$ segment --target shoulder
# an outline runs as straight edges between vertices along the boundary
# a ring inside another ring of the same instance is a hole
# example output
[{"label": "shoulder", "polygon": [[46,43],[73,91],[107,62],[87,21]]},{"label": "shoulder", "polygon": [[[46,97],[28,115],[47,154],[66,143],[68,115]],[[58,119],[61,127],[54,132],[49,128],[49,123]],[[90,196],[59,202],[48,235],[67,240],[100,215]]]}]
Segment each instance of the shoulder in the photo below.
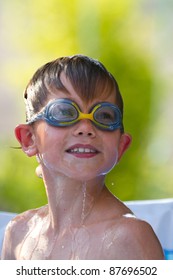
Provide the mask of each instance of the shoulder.
[{"label": "shoulder", "polygon": [[[161,247],[160,243],[152,228],[146,221],[138,219],[126,205],[121,201],[115,197],[109,196],[107,200],[102,201],[101,207],[99,208],[101,212],[100,218],[101,224],[104,228],[103,243],[103,251],[107,252],[107,258],[112,259],[124,259],[131,260],[135,259],[148,260],[164,259],[163,251]],[[97,227],[99,222],[96,222]]]},{"label": "shoulder", "polygon": [[121,259],[142,259],[149,260],[164,259],[163,251],[160,243],[151,226],[145,221],[138,219],[131,213],[127,213],[118,218],[118,225],[116,224],[114,228],[115,232],[116,239],[119,249],[125,248],[120,253]]},{"label": "shoulder", "polygon": [[20,214],[19,214],[12,219],[8,224],[6,228],[6,230],[5,234],[10,233],[14,233],[15,235],[16,231],[15,230],[19,228],[23,225],[26,227],[27,224],[32,221],[35,216],[39,216],[41,217],[44,212],[45,214],[45,207],[40,207],[42,208],[33,209],[26,211]]},{"label": "shoulder", "polygon": [[15,254],[16,256],[16,252],[20,247],[21,241],[24,240],[24,239],[28,232],[30,227],[34,222],[34,218],[35,216],[39,216],[41,217],[45,211],[45,207],[41,207],[41,208],[30,210],[22,213],[13,218],[8,224],[6,228],[4,238],[2,252],[2,259],[16,259]]}]

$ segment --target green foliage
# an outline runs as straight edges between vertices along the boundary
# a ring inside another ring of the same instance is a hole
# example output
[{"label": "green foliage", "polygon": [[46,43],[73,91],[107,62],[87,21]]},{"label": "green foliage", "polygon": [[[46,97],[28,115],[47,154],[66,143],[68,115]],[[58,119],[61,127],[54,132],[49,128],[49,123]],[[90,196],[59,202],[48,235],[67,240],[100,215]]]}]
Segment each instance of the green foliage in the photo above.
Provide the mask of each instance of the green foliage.
[{"label": "green foliage", "polygon": [[5,211],[20,212],[24,211],[30,208],[33,208],[41,206],[47,202],[45,191],[42,180],[37,177],[35,173],[35,167],[37,166],[36,162],[34,158],[29,160],[26,156],[21,150],[17,149],[13,149],[9,148],[10,150],[1,151],[1,154],[3,154],[1,165],[3,168],[0,173],[0,209]]}]

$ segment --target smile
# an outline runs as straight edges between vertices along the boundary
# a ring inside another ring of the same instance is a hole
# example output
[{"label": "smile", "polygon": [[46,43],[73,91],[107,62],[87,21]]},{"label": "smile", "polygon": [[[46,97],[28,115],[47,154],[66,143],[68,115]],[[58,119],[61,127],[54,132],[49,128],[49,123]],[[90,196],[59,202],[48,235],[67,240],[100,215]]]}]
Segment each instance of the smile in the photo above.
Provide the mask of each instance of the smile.
[{"label": "smile", "polygon": [[95,157],[99,152],[96,148],[91,145],[81,144],[76,144],[72,146],[67,149],[66,152],[79,158],[88,158]]},{"label": "smile", "polygon": [[93,149],[85,148],[80,147],[80,148],[69,149],[68,152],[73,153],[97,153],[97,151]]}]

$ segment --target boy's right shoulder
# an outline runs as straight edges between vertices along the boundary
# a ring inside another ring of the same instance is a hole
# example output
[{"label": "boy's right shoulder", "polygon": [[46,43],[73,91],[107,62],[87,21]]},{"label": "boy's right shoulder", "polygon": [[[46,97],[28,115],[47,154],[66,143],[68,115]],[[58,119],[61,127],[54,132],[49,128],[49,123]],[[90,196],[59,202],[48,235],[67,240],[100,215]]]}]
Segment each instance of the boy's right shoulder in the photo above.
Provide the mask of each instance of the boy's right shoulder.
[{"label": "boy's right shoulder", "polygon": [[16,252],[21,249],[20,248],[21,241],[24,240],[33,224],[36,217],[45,215],[42,213],[46,213],[46,206],[43,207],[26,211],[16,216],[7,224],[4,237],[2,252],[2,259],[16,259]]},{"label": "boy's right shoulder", "polygon": [[32,220],[35,216],[39,216],[43,214],[42,213],[46,211],[46,206],[44,206],[39,208],[33,209],[31,209],[16,215],[8,224],[6,228],[6,231],[9,230],[15,229],[19,227],[24,224],[26,226],[28,222]]},{"label": "boy's right shoulder", "polygon": [[7,224],[5,232],[5,239],[13,239],[13,242],[18,242],[20,238],[25,236],[27,233],[30,227],[30,226],[35,218],[36,217],[41,215],[42,217],[42,212],[45,212],[45,209],[43,209],[47,206],[43,206],[43,207],[35,209],[28,210],[15,216],[11,221]]}]

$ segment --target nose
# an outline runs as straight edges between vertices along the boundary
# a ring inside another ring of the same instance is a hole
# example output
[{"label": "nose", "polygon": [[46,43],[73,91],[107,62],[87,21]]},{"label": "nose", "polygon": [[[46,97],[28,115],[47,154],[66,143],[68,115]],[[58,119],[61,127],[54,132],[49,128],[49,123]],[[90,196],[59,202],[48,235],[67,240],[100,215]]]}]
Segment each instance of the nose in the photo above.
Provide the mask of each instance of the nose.
[{"label": "nose", "polygon": [[96,132],[95,128],[90,120],[86,119],[82,119],[84,120],[80,120],[74,127],[73,134],[76,136],[85,136],[94,138],[96,134]]}]

